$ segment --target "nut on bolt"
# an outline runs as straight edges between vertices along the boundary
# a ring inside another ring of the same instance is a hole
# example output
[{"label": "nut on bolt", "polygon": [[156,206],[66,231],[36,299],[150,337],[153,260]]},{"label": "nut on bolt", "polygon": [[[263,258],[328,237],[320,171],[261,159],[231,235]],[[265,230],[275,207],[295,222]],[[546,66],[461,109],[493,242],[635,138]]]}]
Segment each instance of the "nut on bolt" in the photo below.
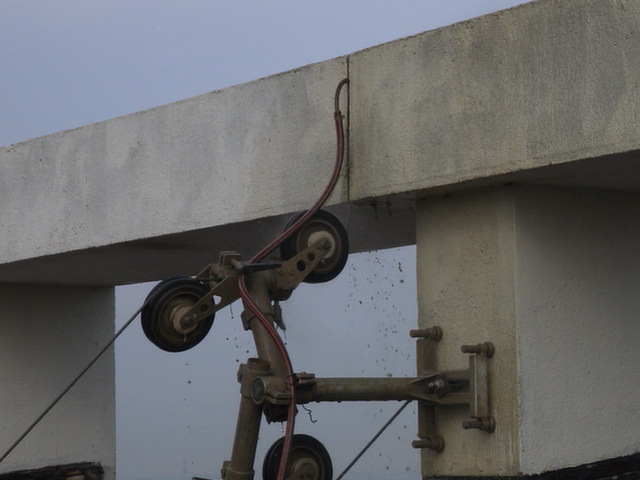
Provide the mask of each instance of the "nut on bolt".
[{"label": "nut on bolt", "polygon": [[412,447],[421,449],[426,448],[438,452],[442,452],[445,447],[445,442],[443,438],[438,435],[434,435],[436,436],[423,438],[412,442]]},{"label": "nut on bolt", "polygon": [[436,342],[441,340],[443,333],[442,328],[438,326],[435,326],[424,329],[410,330],[410,338],[427,338],[431,339]]},{"label": "nut on bolt", "polygon": [[438,379],[433,380],[428,383],[427,384],[427,388],[431,390],[435,390],[443,388],[446,386],[446,382],[441,378],[436,378]]},{"label": "nut on bolt", "polygon": [[495,420],[489,416],[485,418],[476,418],[471,420],[463,421],[462,425],[464,429],[477,429],[488,432],[493,432],[495,429]]},{"label": "nut on bolt", "polygon": [[463,345],[461,348],[461,352],[469,354],[484,354],[487,358],[491,358],[495,352],[495,348],[492,342],[485,342],[480,344],[472,345]]}]

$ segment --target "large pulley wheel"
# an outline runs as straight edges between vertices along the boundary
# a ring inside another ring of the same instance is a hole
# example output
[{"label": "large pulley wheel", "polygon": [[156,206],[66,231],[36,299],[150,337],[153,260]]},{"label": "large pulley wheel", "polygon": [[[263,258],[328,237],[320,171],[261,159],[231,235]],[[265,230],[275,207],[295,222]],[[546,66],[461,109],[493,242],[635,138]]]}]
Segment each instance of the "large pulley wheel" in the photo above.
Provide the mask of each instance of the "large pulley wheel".
[{"label": "large pulley wheel", "polygon": [[[281,255],[283,260],[288,260],[306,248],[321,240],[326,241],[328,248],[326,253],[315,268],[308,275],[303,281],[309,283],[323,283],[331,280],[341,273],[346,263],[349,251],[348,235],[345,229],[338,219],[332,214],[323,210],[318,210],[292,235],[281,244]],[[301,217],[305,212],[300,212],[289,219],[285,225],[285,230]]]},{"label": "large pulley wheel", "polygon": [[180,352],[188,350],[202,341],[211,328],[214,320],[213,314],[203,319],[194,325],[188,326],[181,324],[180,319],[199,301],[210,291],[200,280],[189,277],[174,277],[163,281],[154,287],[147,297],[146,304],[141,313],[141,323],[144,334],[152,343],[161,349],[170,352]]},{"label": "large pulley wheel", "polygon": [[[333,475],[332,464],[329,454],[323,444],[313,437],[302,434],[295,434],[292,439],[292,444],[286,468],[285,478],[302,478],[306,480],[331,480]],[[263,480],[276,480],[283,449],[284,441],[284,437],[276,441],[268,450],[263,463]]]}]

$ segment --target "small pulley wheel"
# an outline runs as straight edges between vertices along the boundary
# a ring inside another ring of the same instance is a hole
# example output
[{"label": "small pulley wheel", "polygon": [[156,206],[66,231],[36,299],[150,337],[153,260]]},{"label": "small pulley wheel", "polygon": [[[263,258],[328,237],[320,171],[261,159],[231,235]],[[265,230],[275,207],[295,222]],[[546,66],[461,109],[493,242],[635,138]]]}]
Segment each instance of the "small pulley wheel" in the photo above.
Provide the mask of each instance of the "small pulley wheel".
[{"label": "small pulley wheel", "polygon": [[[292,439],[291,450],[287,462],[285,478],[303,478],[306,480],[331,480],[333,475],[332,464],[329,454],[323,444],[313,437],[302,434],[295,434]],[[276,480],[283,449],[284,441],[284,437],[276,441],[268,450],[263,463],[263,480]]]},{"label": "small pulley wheel", "polygon": [[148,295],[145,301],[146,304],[141,313],[141,323],[144,334],[152,343],[161,349],[170,352],[180,352],[188,350],[202,341],[211,328],[214,320],[213,314],[190,326],[181,325],[180,319],[199,301],[210,291],[200,280],[189,277],[172,277],[157,284]]},{"label": "small pulley wheel", "polygon": [[[328,248],[324,256],[313,270],[305,277],[304,282],[311,283],[323,283],[331,280],[341,273],[346,263],[349,251],[349,245],[347,233],[340,221],[332,214],[323,210],[318,210],[294,233],[280,245],[282,260],[288,260],[306,248],[321,240],[325,241]],[[296,222],[305,212],[300,212],[288,219],[285,225],[285,230]]]}]

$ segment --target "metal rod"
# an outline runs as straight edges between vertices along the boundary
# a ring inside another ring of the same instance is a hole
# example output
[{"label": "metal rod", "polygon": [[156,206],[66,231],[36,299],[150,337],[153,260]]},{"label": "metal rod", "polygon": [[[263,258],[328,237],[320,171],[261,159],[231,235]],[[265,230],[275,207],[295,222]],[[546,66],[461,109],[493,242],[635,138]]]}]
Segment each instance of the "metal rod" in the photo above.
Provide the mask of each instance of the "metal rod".
[{"label": "metal rod", "polygon": [[[253,336],[256,347],[258,358],[265,360],[269,362],[274,375],[285,377],[288,373],[283,357],[280,352],[276,343],[268,331],[266,326],[262,324],[249,308],[245,308],[244,315],[248,316],[247,321]],[[271,290],[275,288],[276,282],[274,271],[261,271],[247,275],[247,280],[250,286],[250,292],[251,298],[255,305],[272,326],[274,322],[274,314],[271,295],[270,294]]]},{"label": "metal rod", "polygon": [[245,304],[245,311],[246,321],[252,333],[259,359],[250,359],[242,372],[241,387],[241,400],[230,461],[224,464],[225,480],[249,480],[253,478],[255,457],[263,409],[263,405],[257,405],[251,398],[251,386],[257,375],[273,375],[284,378],[287,372],[287,367],[276,343],[267,330],[267,326],[258,319],[257,314],[262,314],[266,321],[272,324],[274,316],[271,301],[270,292],[275,283],[274,273],[270,271],[261,271],[248,274],[247,279],[250,286],[250,299],[258,310],[254,312]]},{"label": "metal rod", "polygon": [[9,455],[40,422],[76,384],[114,343],[117,339],[130,325],[145,307],[147,302],[145,302],[136,311],[123,325],[116,333],[85,367],[67,386],[25,430],[9,448],[4,452],[0,458],[1,464]]},{"label": "metal rod", "polygon": [[297,394],[297,403],[332,401],[336,402],[349,401],[392,401],[413,400],[418,398],[412,392],[416,388],[413,383],[417,378],[393,378],[385,377],[383,378],[317,378],[313,380],[313,387],[308,389],[302,388]]},{"label": "metal rod", "polygon": [[224,476],[225,480],[244,480],[253,479],[254,471],[253,469],[258,440],[262,414],[262,406],[257,405],[249,398],[242,396],[240,404],[231,458],[229,462],[225,462],[224,468],[225,472]]}]

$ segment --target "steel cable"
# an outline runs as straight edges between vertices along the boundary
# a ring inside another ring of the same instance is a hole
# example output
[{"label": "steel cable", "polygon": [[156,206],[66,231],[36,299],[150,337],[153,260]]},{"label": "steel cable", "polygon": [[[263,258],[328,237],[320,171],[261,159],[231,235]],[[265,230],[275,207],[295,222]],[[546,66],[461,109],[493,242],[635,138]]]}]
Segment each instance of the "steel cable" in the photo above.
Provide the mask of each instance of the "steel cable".
[{"label": "steel cable", "polygon": [[365,446],[356,456],[351,462],[340,474],[335,480],[341,480],[344,476],[357,462],[362,456],[380,436],[392,423],[409,404],[413,400],[406,400],[401,406],[392,416],[380,429]]},{"label": "steel cable", "polygon": [[[330,196],[337,182],[342,167],[344,155],[344,142],[343,119],[339,107],[339,98],[341,90],[349,80],[344,78],[337,86],[334,100],[335,110],[334,117],[337,141],[336,152],[336,160],[331,178],[322,194],[311,208],[306,211],[299,219],[256,254],[250,261],[256,263],[261,261],[299,228],[318,210],[324,205]],[[10,454],[91,368],[115,342],[137,317],[149,302],[148,298],[123,325],[107,343],[79,373],[25,430],[7,450],[0,457],[1,464]],[[260,310],[251,297],[247,289],[244,276],[240,276],[239,281],[240,294],[243,301],[265,328],[275,343],[285,363],[288,378],[295,378],[290,358],[284,343],[273,326]],[[291,443],[293,435],[295,414],[295,385],[293,381],[289,383],[291,399],[287,417],[287,427],[281,460],[278,473],[278,480],[284,480],[284,471],[291,447]]]},{"label": "steel cable", "polygon": [[89,363],[67,386],[44,410],[24,431],[17,439],[3,454],[0,459],[1,464],[6,458],[24,439],[73,387],[90,369],[100,358],[114,343],[117,339],[137,317],[147,304],[145,301],[141,307],[133,314],[107,343],[94,357]]}]

